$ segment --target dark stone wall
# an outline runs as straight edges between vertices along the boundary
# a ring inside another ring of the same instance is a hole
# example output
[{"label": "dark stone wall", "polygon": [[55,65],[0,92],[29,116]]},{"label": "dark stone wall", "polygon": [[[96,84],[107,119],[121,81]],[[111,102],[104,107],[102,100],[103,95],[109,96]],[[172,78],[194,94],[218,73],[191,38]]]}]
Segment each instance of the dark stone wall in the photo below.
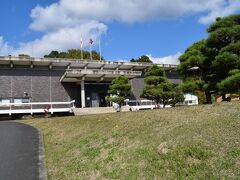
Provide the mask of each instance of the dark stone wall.
[{"label": "dark stone wall", "polygon": [[13,97],[23,97],[26,91],[30,97],[32,102],[50,102],[48,101],[57,102],[64,102],[69,101],[78,98],[76,91],[80,92],[80,87],[72,83],[61,83],[59,80],[62,75],[65,72],[61,70],[37,69],[0,69],[0,98]]},{"label": "dark stone wall", "polygon": [[[13,72],[13,70],[10,70],[10,74],[15,73],[15,75],[10,77],[12,78],[12,95],[10,96],[15,97],[22,97],[24,93],[24,92],[28,92],[29,94],[29,90],[31,86],[30,85],[30,81],[31,77],[29,72],[19,71]],[[10,84],[11,86],[11,82],[10,80]]]},{"label": "dark stone wall", "polygon": [[7,76],[8,73],[2,70],[0,70],[0,97],[11,97],[11,76]]},{"label": "dark stone wall", "polygon": [[138,77],[140,78],[135,78],[130,81],[130,82],[132,89],[132,94],[129,98],[129,99],[133,99],[137,100],[135,99],[140,99],[140,96],[142,92],[144,85],[144,78],[142,77]]},{"label": "dark stone wall", "polygon": [[[132,87],[132,96],[128,97],[131,99],[141,99],[140,96],[143,90],[144,86],[144,75],[141,77],[135,78],[130,81],[130,83]],[[174,71],[170,72],[166,72],[166,75],[170,82],[178,84],[182,83],[182,80],[181,80],[179,75],[178,72]]]},{"label": "dark stone wall", "polygon": [[[30,89],[29,91],[28,91],[31,97],[33,102],[50,102],[50,96],[51,98],[50,91],[50,71],[48,70],[39,70],[31,73],[32,77],[32,94]],[[29,82],[28,83],[29,85]]]},{"label": "dark stone wall", "polygon": [[[62,83],[59,81],[65,70],[60,70],[38,69],[35,68],[31,69],[17,69],[0,69],[0,98],[15,97],[23,97],[26,91],[31,97],[31,102],[50,102],[48,101],[57,102],[64,102],[74,100],[76,101],[75,105],[80,108],[81,102],[81,91],[80,84],[78,85],[75,83]],[[130,81],[132,88],[132,95],[129,99],[139,99],[143,89],[144,85],[144,80],[143,76],[141,77],[135,78]],[[85,89],[86,94],[85,97],[92,97],[92,93],[94,92],[98,93],[101,99],[104,94],[107,94],[108,85],[92,85],[86,84]],[[182,83],[177,72],[165,72],[170,81],[176,83]],[[87,99],[86,100],[87,106],[91,106]],[[106,104],[105,100],[102,104]]]},{"label": "dark stone wall", "polygon": [[177,84],[181,84],[182,82],[182,80],[181,80],[179,75],[177,71],[172,71],[170,72],[166,72],[166,74],[167,78],[171,81],[170,82]]}]

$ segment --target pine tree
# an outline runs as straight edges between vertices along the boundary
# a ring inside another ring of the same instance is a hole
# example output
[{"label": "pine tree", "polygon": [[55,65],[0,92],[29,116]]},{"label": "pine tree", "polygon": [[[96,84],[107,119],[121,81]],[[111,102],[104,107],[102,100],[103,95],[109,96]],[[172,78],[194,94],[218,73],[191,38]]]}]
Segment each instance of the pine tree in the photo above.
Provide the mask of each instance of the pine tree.
[{"label": "pine tree", "polygon": [[119,111],[121,111],[121,107],[124,102],[125,98],[129,95],[130,95],[131,91],[131,87],[129,83],[127,82],[129,81],[127,77],[125,76],[120,76],[116,78],[112,81],[112,82],[110,86],[109,85],[108,94],[111,96],[107,96],[107,100],[111,102],[114,102],[119,104]]},{"label": "pine tree", "polygon": [[172,83],[166,78],[165,73],[163,69],[156,65],[154,65],[146,70],[145,75],[144,82],[145,80],[145,86],[142,93],[142,97],[143,97],[150,100],[154,100],[159,108],[160,106],[158,105],[162,104],[165,109],[166,104],[167,105],[171,105],[175,106],[178,102],[182,102],[184,99],[183,95],[179,89],[178,86]]}]

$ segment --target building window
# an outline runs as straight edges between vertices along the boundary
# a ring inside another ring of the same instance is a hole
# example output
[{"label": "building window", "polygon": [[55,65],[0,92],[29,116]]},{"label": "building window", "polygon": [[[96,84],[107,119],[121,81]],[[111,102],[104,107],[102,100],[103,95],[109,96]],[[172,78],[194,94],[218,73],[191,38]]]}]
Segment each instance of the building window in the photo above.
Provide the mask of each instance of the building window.
[{"label": "building window", "polygon": [[23,100],[22,98],[22,103],[30,103],[30,99],[28,98],[24,98]]},{"label": "building window", "polygon": [[30,101],[30,99],[28,98],[15,98],[14,101],[14,103],[29,103]]},{"label": "building window", "polygon": [[10,99],[0,99],[0,104],[9,104],[10,103]]}]

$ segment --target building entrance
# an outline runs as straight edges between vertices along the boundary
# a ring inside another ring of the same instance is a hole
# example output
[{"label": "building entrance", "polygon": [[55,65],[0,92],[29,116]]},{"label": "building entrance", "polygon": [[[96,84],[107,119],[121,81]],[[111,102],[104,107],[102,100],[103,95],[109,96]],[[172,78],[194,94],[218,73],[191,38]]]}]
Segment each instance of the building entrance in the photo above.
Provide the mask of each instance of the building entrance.
[{"label": "building entrance", "polygon": [[87,84],[86,87],[86,107],[107,107],[108,105],[108,104],[105,98],[107,95],[108,85],[104,84]]},{"label": "building entrance", "polygon": [[105,98],[106,97],[106,93],[92,93],[91,103],[91,107],[105,107],[107,106],[107,102]]}]

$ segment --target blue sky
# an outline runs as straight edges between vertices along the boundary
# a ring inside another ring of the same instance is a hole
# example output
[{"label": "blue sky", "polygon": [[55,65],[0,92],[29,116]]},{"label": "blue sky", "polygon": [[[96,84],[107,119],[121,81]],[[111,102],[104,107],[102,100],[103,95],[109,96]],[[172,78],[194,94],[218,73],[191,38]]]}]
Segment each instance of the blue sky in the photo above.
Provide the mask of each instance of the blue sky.
[{"label": "blue sky", "polygon": [[240,7],[240,1],[236,0],[141,0],[71,0],[30,0],[26,1],[12,0],[5,0],[1,1],[0,22],[1,20],[0,36],[0,55],[16,54],[25,53],[37,57],[41,57],[52,50],[64,51],[71,48],[80,48],[80,38],[83,37],[84,41],[84,49],[89,50],[88,40],[90,37],[94,39],[94,49],[98,50],[98,43],[101,38],[101,48],[104,58],[110,60],[128,60],[144,55],[148,55],[154,62],[176,64],[178,56],[191,44],[207,36],[206,29],[210,23],[212,23],[216,17],[230,15],[228,14],[239,13]]}]

